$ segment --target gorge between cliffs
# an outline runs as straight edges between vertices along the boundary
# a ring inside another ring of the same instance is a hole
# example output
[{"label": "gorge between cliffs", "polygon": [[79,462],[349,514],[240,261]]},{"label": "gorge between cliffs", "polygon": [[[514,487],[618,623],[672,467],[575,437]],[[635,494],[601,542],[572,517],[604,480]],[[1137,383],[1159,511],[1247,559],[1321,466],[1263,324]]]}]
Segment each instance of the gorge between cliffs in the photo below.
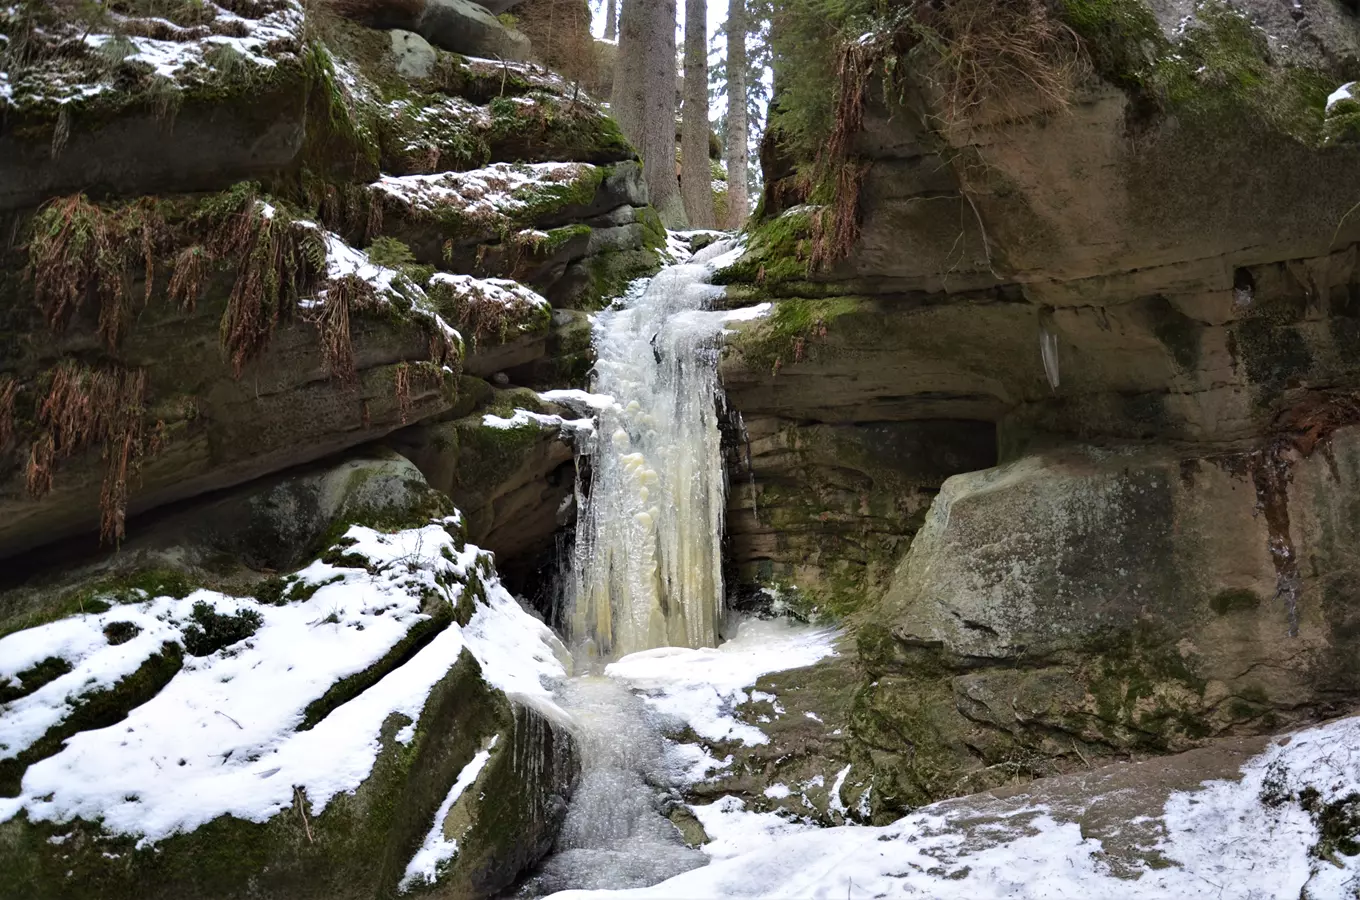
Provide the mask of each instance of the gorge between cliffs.
[{"label": "gorge between cliffs", "polygon": [[715,97],[695,139],[692,43],[679,79],[670,5],[639,0],[0,0],[0,900],[554,900],[768,898],[1360,900],[1360,14],[1345,0],[732,0],[707,71]]}]

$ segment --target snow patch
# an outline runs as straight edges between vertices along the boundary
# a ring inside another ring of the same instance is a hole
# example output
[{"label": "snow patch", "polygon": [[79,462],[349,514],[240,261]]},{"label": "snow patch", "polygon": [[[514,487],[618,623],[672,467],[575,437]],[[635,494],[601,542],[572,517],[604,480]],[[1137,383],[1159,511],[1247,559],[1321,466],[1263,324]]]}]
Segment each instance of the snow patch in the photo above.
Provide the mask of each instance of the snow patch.
[{"label": "snow patch", "polygon": [[749,746],[767,743],[769,737],[756,727],[736,720],[734,708],[750,699],[746,690],[765,674],[808,666],[835,653],[836,631],[793,625],[781,620],[748,620],[741,623],[734,637],[717,648],[658,648],[628,655],[606,667],[606,675],[625,681],[657,711],[692,728],[697,735],[709,740],[740,740]]},{"label": "snow patch", "polygon": [[1357,81],[1344,84],[1327,97],[1326,109],[1329,113],[1335,105],[1341,102],[1354,99],[1353,91],[1357,85]]},{"label": "snow patch", "polygon": [[[593,898],[741,897],[745,898],[910,897],[934,900],[1043,900],[1097,897],[1124,900],[1265,900],[1272,897],[1345,897],[1360,877],[1360,857],[1315,858],[1310,852],[1320,838],[1315,824],[1296,799],[1302,790],[1317,790],[1320,803],[1340,801],[1360,789],[1360,717],[1312,728],[1283,739],[1243,766],[1241,779],[1208,782],[1197,790],[1174,793],[1164,806],[1165,837],[1155,848],[1173,865],[1145,866],[1136,878],[1120,878],[1109,869],[1101,840],[1082,836],[1082,827],[1041,806],[983,810],[987,823],[978,827],[978,810],[956,800],[929,806],[886,827],[842,826],[824,829],[806,828],[771,814],[751,813],[737,797],[691,808],[714,841],[704,849],[715,862],[648,888],[616,891],[573,891],[555,895],[559,900]],[[868,812],[868,791],[860,799],[860,812]]]}]

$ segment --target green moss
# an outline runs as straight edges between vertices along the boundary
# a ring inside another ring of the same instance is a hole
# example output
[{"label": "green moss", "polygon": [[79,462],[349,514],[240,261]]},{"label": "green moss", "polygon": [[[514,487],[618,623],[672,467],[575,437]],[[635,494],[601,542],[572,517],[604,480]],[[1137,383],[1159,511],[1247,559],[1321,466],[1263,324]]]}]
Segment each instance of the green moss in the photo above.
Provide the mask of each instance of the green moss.
[{"label": "green moss", "polygon": [[583,239],[588,240],[592,232],[591,226],[578,223],[547,230],[546,236],[535,241],[531,247],[535,255],[549,258],[571,242]]},{"label": "green moss", "polygon": [[300,62],[306,79],[309,125],[302,155],[306,167],[317,172],[336,172],[338,176],[359,179],[377,177],[381,156],[381,146],[378,123],[385,118],[386,111],[380,107],[371,107],[355,102],[341,84],[336,72],[334,57],[325,45],[313,40],[304,51]]},{"label": "green moss", "polygon": [[512,197],[524,204],[524,208],[516,213],[514,218],[520,223],[527,225],[551,214],[559,214],[570,207],[591,205],[602,183],[611,172],[610,168],[602,166],[591,166],[585,168],[577,178],[563,182],[533,182],[524,185],[512,192]]},{"label": "green moss", "polygon": [[416,262],[409,246],[397,239],[389,236],[381,236],[374,239],[366,249],[370,261],[377,265],[395,269]]},{"label": "green moss", "polygon": [[494,161],[527,162],[548,159],[577,160],[600,163],[608,163],[635,158],[636,154],[612,118],[600,114],[590,105],[563,100],[541,91],[532,93],[527,97],[497,97],[489,104],[490,124],[484,136]]},{"label": "green moss", "polygon": [[588,257],[584,264],[587,268],[588,279],[585,289],[572,300],[572,307],[584,310],[597,310],[608,306],[613,300],[622,296],[633,281],[639,278],[650,277],[658,271],[661,265],[660,259],[653,249],[608,251]]},{"label": "green moss", "polygon": [[191,655],[201,657],[209,655],[252,636],[262,623],[262,617],[258,611],[246,608],[232,614],[219,613],[211,604],[201,601],[193,605],[190,617],[192,621],[183,631],[184,648]]},{"label": "green moss", "polygon": [[816,357],[818,341],[836,327],[836,320],[861,310],[864,304],[857,298],[842,297],[822,299],[807,299],[789,298],[776,301],[771,314],[744,327],[728,339],[728,347],[754,368],[777,372],[783,365],[794,364],[809,356]]},{"label": "green moss", "polygon": [[749,234],[747,249],[735,263],[715,273],[713,280],[714,284],[757,284],[765,286],[807,280],[812,249],[812,218],[816,211],[813,207],[798,207],[772,219],[759,222]]},{"label": "green moss", "polygon": [[1176,749],[1186,741],[1198,741],[1211,734],[1202,702],[1207,682],[1177,650],[1176,639],[1149,626],[1139,626],[1125,634],[1113,637],[1094,649],[1096,662],[1085,671],[1088,691],[1094,697],[1097,714],[1107,729],[1125,729],[1129,735],[1122,737],[1110,736],[1116,743],[1132,743],[1159,750]]},{"label": "green moss", "polygon": [[19,683],[15,685],[11,679],[0,683],[0,705],[12,702],[34,692],[57,678],[70,672],[72,668],[69,662],[59,657],[49,657],[14,675],[14,679]]},{"label": "green moss", "polygon": [[1336,83],[1336,74],[1307,68],[1284,66],[1273,61],[1265,35],[1245,15],[1220,0],[1208,0],[1197,5],[1194,20],[1175,44],[1167,39],[1144,0],[1063,0],[1061,16],[1083,40],[1101,76],[1179,115],[1188,124],[1219,128],[1232,123],[1261,123],[1312,144],[1322,137],[1324,101]]},{"label": "green moss", "polygon": [[58,752],[66,739],[79,732],[108,727],[124,719],[131,710],[149,701],[172,679],[182,665],[182,654],[179,645],[166,642],[159,652],[152,654],[131,674],[124,677],[108,688],[79,695],[69,700],[69,711],[64,719],[53,726],[38,740],[19,754],[0,761],[0,796],[18,797],[23,774],[27,767]]},{"label": "green moss", "polygon": [[1326,112],[1323,130],[1324,142],[1332,144],[1360,142],[1360,101],[1352,99],[1344,99],[1335,103]]},{"label": "green moss", "polygon": [[667,247],[667,234],[658,212],[650,206],[646,206],[637,212],[638,219],[644,230],[643,250],[658,250]]},{"label": "green moss", "polygon": [[1140,86],[1150,75],[1155,60],[1167,54],[1169,45],[1155,16],[1142,0],[1061,0],[1058,11],[1060,16],[1084,42],[1097,72],[1108,80],[1125,87]]},{"label": "green moss", "polygon": [[136,603],[151,597],[166,596],[181,599],[197,588],[181,571],[157,568],[148,568],[125,574],[102,578],[87,586],[68,591],[38,611],[28,613],[0,622],[0,637],[78,614],[98,614],[111,609],[113,604]]},{"label": "green moss", "polygon": [[1312,856],[1342,866],[1341,856],[1354,857],[1360,854],[1360,793],[1350,793],[1339,799],[1325,804],[1321,802],[1321,794],[1314,788],[1310,787],[1299,793],[1301,805],[1312,815],[1318,830],[1318,841],[1312,849]]}]

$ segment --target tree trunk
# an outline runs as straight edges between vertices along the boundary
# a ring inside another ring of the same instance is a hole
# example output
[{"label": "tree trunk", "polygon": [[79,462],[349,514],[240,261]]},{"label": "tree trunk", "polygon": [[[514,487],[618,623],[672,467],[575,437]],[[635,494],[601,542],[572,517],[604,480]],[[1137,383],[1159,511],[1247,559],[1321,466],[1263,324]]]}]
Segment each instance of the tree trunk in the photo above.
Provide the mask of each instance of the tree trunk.
[{"label": "tree trunk", "polygon": [[748,65],[746,51],[747,22],[744,0],[729,0],[729,15],[727,25],[727,48],[728,104],[726,157],[728,185],[727,228],[737,230],[743,227],[749,214],[748,177],[747,69]]},{"label": "tree trunk", "polygon": [[617,0],[607,0],[606,11],[606,20],[604,32],[604,39],[609,40],[616,40],[618,35],[617,28],[618,13],[617,8]]},{"label": "tree trunk", "polygon": [[619,18],[618,48],[611,97],[611,114],[625,137],[637,148],[642,144],[642,127],[645,104],[645,84],[643,76],[646,59],[646,30],[647,4],[653,0],[623,0]]},{"label": "tree trunk", "polygon": [[[676,163],[676,101],[677,77],[675,33],[676,27],[676,0],[640,0],[646,9],[647,39],[644,52],[645,109],[642,124],[643,135],[640,148],[644,161],[644,176],[652,205],[667,228],[680,229],[686,227],[685,211],[679,188]],[[625,6],[640,1],[626,0]]]},{"label": "tree trunk", "polygon": [[681,184],[684,206],[691,227],[709,229],[716,228],[716,221],[708,150],[709,146],[707,39],[707,0],[686,0],[684,58],[684,95],[681,146],[682,163]]},{"label": "tree trunk", "polygon": [[644,178],[652,205],[668,228],[684,228],[685,219],[676,170],[675,109],[676,105],[675,0],[622,0],[619,29],[619,45],[611,101],[611,112],[624,136],[637,147],[643,158]]}]

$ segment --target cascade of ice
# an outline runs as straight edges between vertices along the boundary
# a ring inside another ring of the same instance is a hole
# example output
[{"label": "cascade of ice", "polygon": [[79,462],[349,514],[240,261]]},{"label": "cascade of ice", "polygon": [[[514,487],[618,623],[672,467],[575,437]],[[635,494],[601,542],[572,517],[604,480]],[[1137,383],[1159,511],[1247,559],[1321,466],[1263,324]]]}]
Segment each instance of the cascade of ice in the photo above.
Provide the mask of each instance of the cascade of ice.
[{"label": "cascade of ice", "polygon": [[707,263],[732,247],[722,240],[686,263],[670,266],[597,317],[593,335],[597,357],[594,391],[612,396],[615,402],[601,411],[596,445],[590,450],[592,471],[588,496],[582,498],[574,563],[575,579],[570,627],[573,643],[587,655],[608,658],[658,646],[711,646],[717,642],[723,592],[720,553],[725,489],[717,411],[721,396],[716,369],[723,315],[703,310],[722,290],[709,284],[714,267]]}]

